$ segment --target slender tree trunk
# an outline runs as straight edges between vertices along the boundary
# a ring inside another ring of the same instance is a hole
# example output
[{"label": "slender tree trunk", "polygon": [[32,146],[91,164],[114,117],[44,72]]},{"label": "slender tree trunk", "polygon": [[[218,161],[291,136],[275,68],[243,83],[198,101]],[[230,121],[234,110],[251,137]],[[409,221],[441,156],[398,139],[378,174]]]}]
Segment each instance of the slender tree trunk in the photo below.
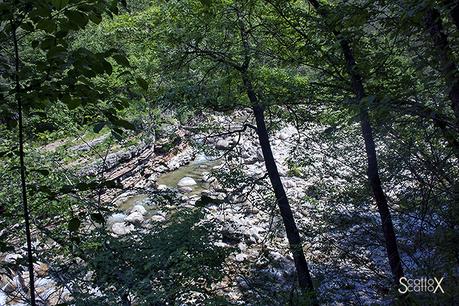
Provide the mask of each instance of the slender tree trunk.
[{"label": "slender tree trunk", "polygon": [[243,79],[247,94],[253,106],[253,112],[256,120],[257,128],[257,132],[269,178],[273,188],[277,202],[287,235],[291,252],[292,252],[297,273],[298,280],[300,288],[313,294],[314,290],[312,280],[302,247],[302,243],[286,193],[282,183],[272,151],[265,122],[264,109],[259,103],[250,81],[244,74]]},{"label": "slender tree trunk", "polygon": [[448,9],[450,13],[451,18],[455,24],[458,30],[459,30],[459,1],[457,0],[443,0],[443,1],[447,6]]},{"label": "slender tree trunk", "polygon": [[[383,232],[385,240],[386,250],[392,274],[397,283],[403,275],[403,270],[398,249],[395,232],[387,200],[381,184],[377,160],[377,156],[373,133],[369,117],[368,110],[366,105],[361,105],[359,115],[361,130],[365,145],[365,149],[367,157],[367,174],[370,186],[372,190],[374,198],[376,202],[382,225]],[[358,103],[366,96],[361,76],[358,71],[353,52],[347,40],[343,38],[338,38],[346,61],[346,69],[351,77],[352,87]],[[317,0],[308,0],[311,4],[323,17],[327,16]],[[335,31],[334,33],[337,37],[341,34]]]},{"label": "slender tree trunk", "polygon": [[14,45],[15,61],[15,90],[19,116],[18,121],[18,133],[19,149],[20,167],[21,187],[23,210],[23,215],[25,222],[25,229],[27,244],[28,263],[29,279],[30,301],[32,306],[36,306],[35,295],[34,273],[33,264],[33,260],[30,225],[30,219],[27,198],[26,175],[26,170],[24,158],[23,120],[23,112],[21,92],[19,77],[19,53],[16,32],[16,26],[11,22]]},{"label": "slender tree trunk", "polygon": [[[365,149],[367,157],[367,175],[379,212],[385,239],[386,249],[392,273],[397,283],[403,275],[403,271],[399,254],[394,227],[392,221],[386,197],[382,187],[379,172],[376,149],[371,124],[369,118],[368,110],[366,105],[361,105],[359,116],[361,129],[365,144]],[[347,41],[343,39],[341,45],[345,57],[348,72],[351,76],[352,82],[352,86],[358,102],[365,97],[365,93],[361,77],[358,73],[353,53]]]},{"label": "slender tree trunk", "polygon": [[441,17],[438,10],[432,8],[426,12],[425,21],[425,25],[432,39],[438,55],[438,60],[441,67],[442,74],[446,81],[449,90],[448,94],[451,101],[451,106],[455,115],[456,121],[456,135],[459,131],[459,77],[456,65],[451,56],[451,50],[448,41],[447,36],[444,32]]}]

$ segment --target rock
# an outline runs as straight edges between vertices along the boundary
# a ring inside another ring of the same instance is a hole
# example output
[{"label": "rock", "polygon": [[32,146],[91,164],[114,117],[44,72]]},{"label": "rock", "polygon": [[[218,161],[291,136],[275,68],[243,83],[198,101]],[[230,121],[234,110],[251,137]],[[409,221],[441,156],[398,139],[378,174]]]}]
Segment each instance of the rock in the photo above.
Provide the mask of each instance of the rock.
[{"label": "rock", "polygon": [[264,162],[264,158],[263,153],[261,149],[260,148],[257,152],[257,157],[258,161],[262,162],[263,160]]},{"label": "rock", "polygon": [[203,172],[201,178],[203,182],[208,182],[212,177],[210,173],[211,172]]},{"label": "rock", "polygon": [[216,145],[216,149],[221,150],[226,150],[230,148],[230,141],[229,141],[225,139],[221,139],[217,141]]},{"label": "rock", "polygon": [[189,177],[185,177],[181,179],[177,184],[178,187],[184,187],[193,186],[197,184],[195,180],[193,178]]},{"label": "rock", "polygon": [[141,223],[145,220],[144,219],[143,215],[139,212],[135,211],[136,212],[132,212],[129,216],[126,217],[125,221],[132,223]]},{"label": "rock", "polygon": [[156,167],[156,169],[155,167],[153,171],[158,173],[162,173],[167,171],[169,170],[167,166],[163,165],[160,165]]},{"label": "rock", "polygon": [[160,191],[164,191],[168,189],[168,188],[167,186],[163,184],[159,184],[157,187],[157,190]]},{"label": "rock", "polygon": [[7,254],[4,259],[5,262],[10,263],[14,263],[14,262],[22,257],[20,254]]},{"label": "rock", "polygon": [[41,277],[47,276],[48,275],[49,267],[46,263],[38,263],[34,264],[34,270],[35,270],[37,275]]},{"label": "rock", "polygon": [[184,193],[190,193],[194,190],[190,187],[181,187],[177,190],[179,190],[179,192]]},{"label": "rock", "polygon": [[108,224],[119,223],[123,223],[126,218],[128,216],[122,213],[115,213],[108,218],[107,222]]},{"label": "rock", "polygon": [[246,254],[242,253],[239,254],[238,253],[235,257],[235,259],[237,262],[241,262],[245,260],[248,256]]},{"label": "rock", "polygon": [[290,138],[290,136],[285,132],[281,132],[279,136],[280,139],[282,140],[286,140]]},{"label": "rock", "polygon": [[136,205],[132,208],[131,213],[137,212],[141,214],[142,216],[146,214],[147,212],[147,211],[144,206],[137,204],[139,205]]},{"label": "rock", "polygon": [[156,222],[162,222],[166,220],[166,218],[164,216],[160,215],[155,215],[151,217],[151,221]]},{"label": "rock", "polygon": [[285,188],[294,188],[296,187],[296,183],[292,180],[285,180],[283,183]]},{"label": "rock", "polygon": [[278,170],[280,176],[283,177],[287,176],[287,172],[283,167],[279,167]]},{"label": "rock", "polygon": [[134,227],[131,223],[131,225],[127,225],[124,223],[116,223],[112,225],[112,232],[118,235],[124,235],[130,233],[133,229],[134,231]]}]

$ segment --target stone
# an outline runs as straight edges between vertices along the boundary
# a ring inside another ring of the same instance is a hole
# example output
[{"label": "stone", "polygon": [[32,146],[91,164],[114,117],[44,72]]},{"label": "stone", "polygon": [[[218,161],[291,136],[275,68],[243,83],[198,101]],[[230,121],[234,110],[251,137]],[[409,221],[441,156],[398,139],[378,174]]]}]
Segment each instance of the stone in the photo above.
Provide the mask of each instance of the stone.
[{"label": "stone", "polygon": [[122,223],[126,219],[127,215],[122,213],[115,213],[110,216],[107,221],[108,224],[118,223]]},{"label": "stone", "polygon": [[203,178],[201,178],[203,182],[207,182],[212,178],[210,172],[203,172],[201,176]]},{"label": "stone", "polygon": [[283,183],[285,188],[294,188],[296,187],[296,183],[292,180],[285,180]]},{"label": "stone", "polygon": [[37,263],[35,264],[34,265],[34,269],[37,275],[41,277],[47,276],[48,275],[49,267],[46,263]]},{"label": "stone", "polygon": [[216,145],[216,149],[221,150],[226,150],[230,148],[230,141],[229,141],[225,139],[221,139],[217,141]]},{"label": "stone", "polygon": [[10,263],[14,263],[14,262],[22,257],[20,254],[7,254],[4,259],[5,262]]},{"label": "stone", "polygon": [[290,137],[286,132],[282,132],[281,134],[280,132],[279,138],[282,140],[286,140],[290,138]]},{"label": "stone", "polygon": [[264,158],[263,153],[261,149],[260,148],[257,152],[257,158],[259,162],[264,161]]},{"label": "stone", "polygon": [[179,192],[184,193],[190,193],[194,190],[190,187],[181,187],[177,190],[179,190]]},{"label": "stone", "polygon": [[112,232],[118,235],[124,235],[129,233],[134,230],[134,226],[132,224],[128,225],[127,225],[124,223],[116,223],[112,225]]},{"label": "stone", "polygon": [[185,177],[181,179],[180,179],[178,183],[177,184],[178,187],[184,187],[193,186],[197,184],[195,180],[193,178],[189,177]]},{"label": "stone", "polygon": [[137,204],[139,205],[136,205],[132,208],[131,213],[137,212],[141,214],[142,216],[146,214],[147,212],[147,211],[144,206]]},{"label": "stone", "polygon": [[162,222],[166,220],[166,218],[164,216],[160,215],[155,215],[151,217],[151,221],[156,222]]},{"label": "stone", "polygon": [[287,172],[284,167],[279,167],[278,170],[280,176],[283,177],[287,176],[288,173]]},{"label": "stone", "polygon": [[238,253],[235,257],[235,259],[237,262],[241,262],[245,260],[248,256],[246,254],[242,253],[239,254]]},{"label": "stone", "polygon": [[132,212],[129,216],[126,217],[125,221],[132,223],[141,223],[145,220],[144,219],[143,215],[139,212],[135,211],[136,212]]},{"label": "stone", "polygon": [[168,189],[168,188],[167,186],[163,184],[159,184],[157,187],[157,190],[160,191],[164,191]]}]

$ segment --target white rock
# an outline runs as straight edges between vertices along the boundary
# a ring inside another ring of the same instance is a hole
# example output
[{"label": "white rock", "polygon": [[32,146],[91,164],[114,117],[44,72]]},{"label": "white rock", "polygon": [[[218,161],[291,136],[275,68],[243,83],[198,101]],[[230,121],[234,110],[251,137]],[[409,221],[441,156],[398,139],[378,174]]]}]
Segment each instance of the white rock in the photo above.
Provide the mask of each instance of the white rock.
[{"label": "white rock", "polygon": [[133,229],[134,231],[134,227],[131,223],[131,225],[127,225],[124,223],[116,223],[112,225],[112,232],[118,235],[124,235],[130,233]]},{"label": "white rock", "polygon": [[124,220],[132,223],[141,223],[145,220],[144,219],[143,215],[139,212],[135,211],[137,212],[132,212],[129,216],[125,217],[127,218]]},{"label": "white rock", "polygon": [[177,184],[178,187],[184,187],[193,186],[197,184],[195,180],[193,178],[189,177],[185,177],[181,179]]},{"label": "white rock", "polygon": [[145,215],[147,212],[147,211],[144,206],[140,205],[135,205],[131,211],[131,213],[137,212],[141,214],[141,215]]},{"label": "white rock", "polygon": [[241,262],[245,260],[248,256],[246,254],[242,253],[239,254],[238,253],[235,257],[235,260],[239,262]]},{"label": "white rock", "polygon": [[282,132],[281,134],[280,132],[279,138],[282,140],[286,140],[290,138],[290,137],[286,132]]},{"label": "white rock", "polygon": [[285,188],[294,188],[296,187],[296,183],[292,180],[285,180],[283,183]]},{"label": "white rock", "polygon": [[164,216],[160,215],[155,215],[151,217],[151,221],[156,222],[162,222],[166,220]]},{"label": "white rock", "polygon": [[22,257],[21,255],[17,254],[7,254],[4,259],[5,262],[9,263],[13,263],[18,259]]},{"label": "white rock", "polygon": [[260,148],[257,152],[257,159],[260,161],[264,161],[264,158],[263,153],[261,149]]},{"label": "white rock", "polygon": [[230,142],[228,140],[224,139],[221,139],[217,141],[216,145],[216,149],[221,150],[225,150],[230,148]]},{"label": "white rock", "polygon": [[127,215],[122,213],[115,213],[110,216],[107,221],[109,225],[110,224],[117,223],[122,223],[126,219]]},{"label": "white rock", "polygon": [[159,184],[157,187],[157,190],[160,191],[164,191],[168,189],[168,188],[167,186],[163,184]]},{"label": "white rock", "polygon": [[179,190],[179,192],[186,193],[190,193],[194,190],[190,187],[181,187],[177,190]]}]

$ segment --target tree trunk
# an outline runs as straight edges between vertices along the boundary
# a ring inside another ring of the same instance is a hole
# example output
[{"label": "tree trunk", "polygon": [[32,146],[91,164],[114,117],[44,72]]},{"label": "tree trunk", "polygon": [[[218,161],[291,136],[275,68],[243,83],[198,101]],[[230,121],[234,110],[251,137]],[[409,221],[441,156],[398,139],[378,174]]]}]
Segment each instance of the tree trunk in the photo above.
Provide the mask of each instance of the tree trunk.
[{"label": "tree trunk", "polygon": [[451,18],[455,24],[458,30],[459,30],[459,1],[457,0],[446,0],[442,1],[447,5],[447,7],[450,13]]},{"label": "tree trunk", "polygon": [[265,122],[264,109],[259,103],[250,81],[246,75],[242,77],[243,79],[247,94],[253,106],[253,111],[256,121],[258,138],[261,146],[267,172],[274,191],[277,202],[285,228],[291,252],[292,252],[297,273],[298,281],[300,288],[313,294],[314,290],[312,280],[305,257],[300,236],[294,218],[285,190],[282,183],[272,151]]},{"label": "tree trunk", "polygon": [[[381,183],[377,161],[377,153],[367,107],[366,105],[361,105],[359,117],[362,135],[364,139],[367,158],[367,175],[372,192],[377,205],[382,225],[383,232],[385,240],[387,254],[392,273],[397,283],[403,275],[403,270],[398,249],[395,232],[392,221],[387,199],[383,190]],[[334,30],[334,33],[340,40],[341,49],[345,58],[347,71],[351,77],[352,86],[358,104],[365,96],[365,92],[361,76],[358,71],[353,52],[347,40],[343,38],[339,38],[340,33]],[[322,8],[317,0],[308,0],[319,14],[326,18],[326,12],[323,11]]]},{"label": "tree trunk", "polygon": [[[380,180],[376,149],[371,124],[369,118],[368,110],[366,105],[361,105],[359,116],[361,129],[365,144],[365,149],[367,157],[367,175],[379,212],[386,246],[386,250],[388,257],[391,270],[396,282],[403,276],[403,270],[400,258],[394,229],[388,205],[387,199],[383,190]],[[365,97],[365,93],[361,77],[358,73],[352,50],[347,41],[343,38],[341,45],[346,60],[347,72],[351,75],[352,83],[352,87],[356,96],[358,104]]]},{"label": "tree trunk", "polygon": [[456,135],[459,131],[459,78],[457,68],[451,56],[451,50],[449,46],[446,34],[444,32],[440,14],[436,9],[430,9],[426,12],[425,21],[425,25],[432,39],[438,55],[438,58],[442,73],[446,81],[449,92],[448,92],[451,102],[451,106],[455,115],[456,121]]},{"label": "tree trunk", "polygon": [[19,53],[18,42],[16,34],[17,27],[12,24],[12,34],[14,46],[15,62],[15,90],[18,109],[18,135],[19,149],[20,167],[21,189],[23,211],[23,215],[25,223],[25,230],[27,245],[29,280],[30,302],[32,306],[36,306],[35,295],[34,273],[33,264],[33,260],[30,225],[30,218],[27,197],[26,174],[26,169],[24,155],[23,114],[23,109],[20,84],[19,79]]}]

